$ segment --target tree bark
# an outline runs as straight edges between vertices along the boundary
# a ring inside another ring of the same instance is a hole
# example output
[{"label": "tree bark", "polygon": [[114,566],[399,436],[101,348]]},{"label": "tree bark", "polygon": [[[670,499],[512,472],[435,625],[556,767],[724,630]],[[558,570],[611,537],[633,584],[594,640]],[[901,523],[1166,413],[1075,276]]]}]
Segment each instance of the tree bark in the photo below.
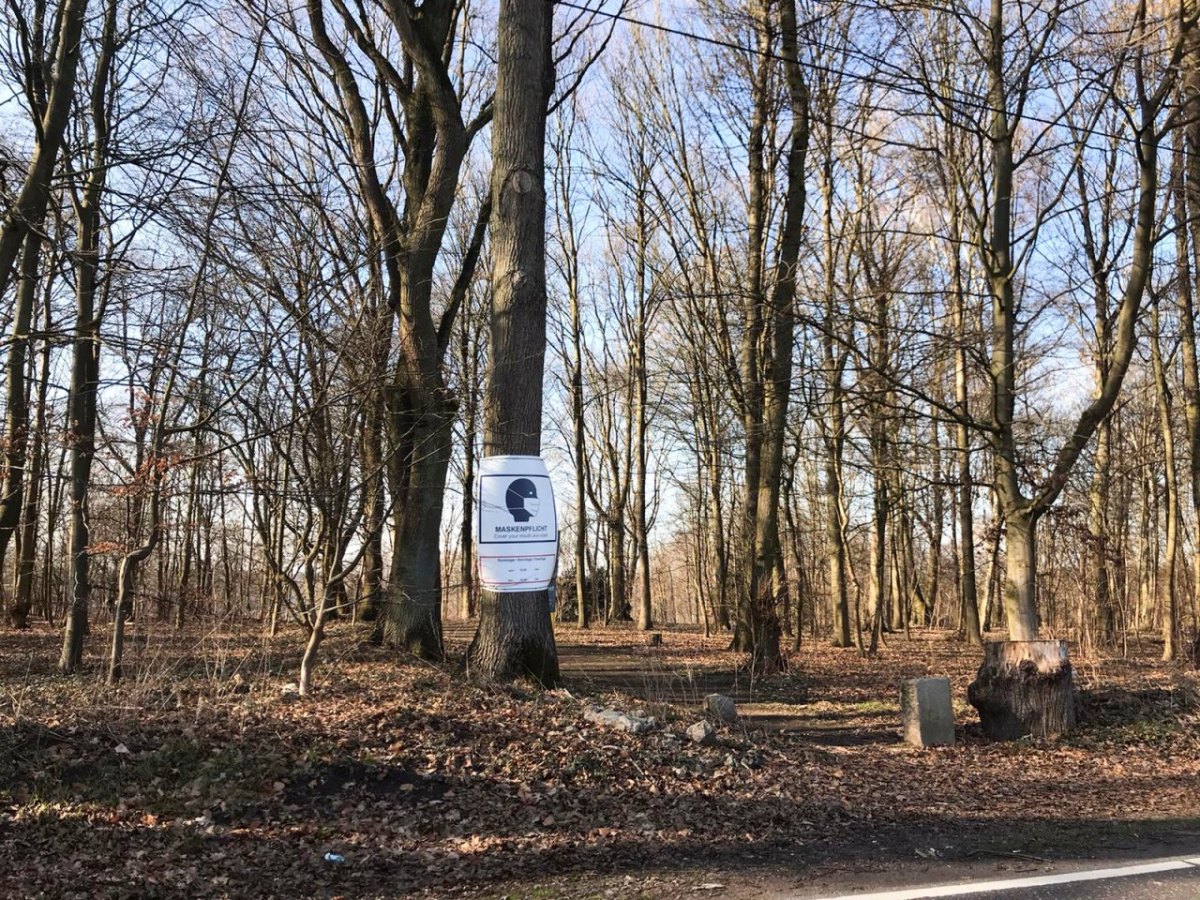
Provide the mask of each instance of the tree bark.
[{"label": "tree bark", "polygon": [[[3,470],[3,484],[0,488],[0,578],[3,574],[9,541],[20,524],[24,506],[23,495],[25,485],[29,480],[26,466],[30,434],[28,418],[26,381],[27,353],[39,283],[39,263],[42,237],[32,229],[26,237],[21,260],[12,335],[8,351],[5,392],[6,413]],[[15,602],[9,611],[13,625],[18,628],[27,628],[28,606]]]},{"label": "tree bark", "polygon": [[[1197,361],[1195,294],[1196,287],[1194,279],[1200,272],[1200,31],[1194,28],[1187,39],[1182,69],[1183,120],[1187,123],[1183,131],[1184,138],[1182,176],[1176,183],[1175,200],[1176,222],[1187,222],[1187,228],[1178,230],[1176,244],[1180,282],[1177,296],[1183,372],[1183,402],[1187,433],[1193,532],[1192,603],[1194,608],[1200,606],[1200,368]],[[1184,247],[1190,242],[1190,256]]]},{"label": "tree bark", "polygon": [[420,415],[422,427],[415,432],[403,490],[393,501],[403,505],[397,517],[390,576],[389,597],[383,629],[384,643],[426,659],[438,660],[443,657],[441,606],[440,528],[451,447],[452,412],[446,410],[439,421],[427,410]]},{"label": "tree bark", "polygon": [[[554,77],[550,55],[552,5],[539,0],[501,0],[498,25],[498,62],[493,129],[492,215],[493,285],[491,332],[492,357],[485,386],[484,455],[540,455],[541,446],[542,387],[546,337],[545,215],[545,110]],[[558,655],[548,608],[548,592],[497,593],[482,591],[479,626],[467,654],[471,675],[487,680],[526,677],[548,687],[559,681]]]},{"label": "tree bark", "polygon": [[1038,633],[1038,617],[1036,599],[1036,538],[1037,516],[1019,509],[1009,509],[1005,518],[1005,568],[1003,592],[1003,605],[1009,632],[1015,642],[1036,641]]},{"label": "tree bark", "polygon": [[[27,627],[28,618],[33,605],[33,593],[39,520],[40,516],[45,449],[47,395],[49,386],[51,349],[49,340],[42,344],[37,391],[35,420],[27,462],[27,481],[24,491],[24,508],[20,525],[19,558],[14,599],[11,614],[12,625],[17,628]],[[44,330],[49,333],[52,323],[52,306],[47,302],[44,306]],[[49,620],[49,608],[45,612]]]},{"label": "tree bark", "polygon": [[967,303],[961,254],[959,248],[961,241],[960,211],[957,202],[951,202],[952,252],[955,344],[954,359],[955,407],[958,418],[955,428],[958,470],[959,558],[959,579],[965,637],[969,646],[981,646],[983,641],[976,574],[974,520],[974,493],[971,467],[970,408],[967,362]]},{"label": "tree bark", "polygon": [[1179,625],[1176,568],[1178,541],[1179,501],[1172,415],[1172,398],[1160,345],[1159,329],[1160,325],[1159,307],[1156,299],[1152,309],[1150,332],[1151,353],[1165,469],[1166,541],[1164,557],[1165,579],[1162,630],[1164,645],[1162,658],[1167,661],[1175,659],[1178,653],[1178,635]]},{"label": "tree bark", "polygon": [[1076,724],[1073,671],[1068,659],[1066,641],[990,642],[985,645],[985,659],[968,691],[969,702],[979,710],[981,722],[985,735],[994,740],[1015,740],[1025,737],[1052,738],[1070,730]]},{"label": "tree bark", "polygon": [[[783,449],[792,379],[795,332],[795,279],[801,241],[805,200],[805,162],[809,141],[808,92],[798,60],[796,8],[794,0],[784,0],[779,4],[782,56],[792,122],[786,162],[784,209],[768,299],[760,270],[765,222],[763,134],[767,112],[767,61],[764,57],[754,90],[755,110],[750,139],[750,240],[748,274],[748,298],[742,363],[746,452],[746,505],[748,574],[745,597],[741,599],[733,647],[750,653],[754,670],[768,672],[785,668],[775,586],[781,551],[778,515],[783,467]],[[760,46],[769,49],[769,9],[764,3],[759,10]]]},{"label": "tree bark", "polygon": [[76,316],[68,410],[68,438],[71,449],[70,529],[71,591],[59,669],[62,674],[73,674],[82,662],[84,638],[88,632],[88,605],[90,600],[89,559],[90,523],[88,519],[88,500],[95,447],[100,354],[100,327],[105,305],[100,293],[102,202],[107,180],[112,122],[110,118],[110,75],[116,48],[117,0],[109,0],[105,13],[100,52],[95,65],[89,105],[92,140],[88,159],[89,171],[75,202],[78,234],[76,261]]}]

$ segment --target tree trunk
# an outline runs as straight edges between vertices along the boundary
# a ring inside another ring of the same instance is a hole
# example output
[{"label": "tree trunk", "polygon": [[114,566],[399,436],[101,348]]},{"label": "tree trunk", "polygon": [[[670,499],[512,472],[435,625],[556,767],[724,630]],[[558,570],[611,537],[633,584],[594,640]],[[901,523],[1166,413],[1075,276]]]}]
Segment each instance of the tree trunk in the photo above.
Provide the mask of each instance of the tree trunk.
[{"label": "tree trunk", "polygon": [[883,477],[882,470],[877,463],[875,468],[870,543],[870,573],[868,610],[871,623],[871,633],[868,654],[875,655],[879,648],[887,604],[887,534],[888,488],[887,479]]},{"label": "tree trunk", "polygon": [[[938,411],[931,409],[932,470],[933,474],[932,496],[932,526],[930,530],[930,552],[928,582],[929,590],[927,598],[922,598],[918,605],[919,620],[922,626],[929,626],[938,604],[941,581],[941,569],[943,532],[945,520],[945,499],[943,485],[941,434]],[[935,381],[940,394],[944,383],[944,374],[939,361]],[[911,528],[908,533],[907,553],[909,559],[913,560],[914,550]],[[921,593],[918,584],[916,592]]]},{"label": "tree trunk", "polygon": [[[383,630],[385,643],[428,660],[441,660],[444,655],[441,618],[440,531],[445,486],[451,452],[450,444],[452,415],[447,409],[434,429],[416,431],[404,492],[393,500],[397,508],[397,524],[394,540],[388,602]],[[427,412],[420,417],[426,423],[433,417]]]},{"label": "tree trunk", "polygon": [[[546,323],[545,239],[545,107],[552,88],[553,70],[550,54],[552,5],[538,0],[501,0],[499,11],[497,80],[493,132],[492,212],[493,282],[491,329],[492,357],[485,388],[484,455],[540,455]],[[548,608],[548,592],[544,590],[518,593],[481,592],[479,627],[467,654],[471,675],[489,680],[524,676],[551,687],[559,681],[558,655]]]},{"label": "tree trunk", "polygon": [[954,203],[952,225],[953,249],[954,325],[956,334],[955,359],[955,407],[959,417],[956,427],[958,473],[959,555],[959,578],[964,630],[968,646],[982,645],[982,631],[976,574],[974,522],[974,494],[971,468],[970,415],[967,363],[967,321],[966,298],[958,240],[958,206]]},{"label": "tree trunk", "polygon": [[[70,449],[70,522],[69,529],[70,587],[66,623],[59,669],[62,674],[73,674],[82,662],[84,638],[89,633],[88,608],[91,587],[89,579],[89,533],[88,497],[94,449],[99,362],[99,322],[95,315],[95,270],[92,262],[81,262],[76,292],[77,303],[73,361],[68,406]],[[95,234],[90,228],[81,227],[81,242]]]},{"label": "tree trunk", "polygon": [[461,592],[464,599],[464,612],[469,620],[478,615],[478,595],[476,582],[475,509],[474,510],[479,402],[478,380],[479,376],[480,326],[469,304],[460,314],[459,344],[460,366],[463,382],[459,392],[463,416],[463,454],[461,546]]},{"label": "tree trunk", "polygon": [[[574,466],[575,496],[577,519],[574,549],[575,567],[575,585],[578,627],[587,628],[589,623],[587,605],[587,502],[585,478],[585,431],[583,377],[582,320],[577,279],[573,277],[570,285],[571,347],[571,411],[573,440],[572,449]],[[578,259],[573,258],[568,262],[573,274]],[[574,232],[570,236],[572,252],[574,250]]]},{"label": "tree trunk", "polygon": [[719,443],[712,440],[712,430],[709,429],[710,438],[706,456],[708,471],[708,523],[713,544],[715,595],[715,619],[717,627],[727,631],[731,626],[728,594],[729,578],[729,547],[726,531],[726,519],[722,494],[721,465]]},{"label": "tree trunk", "polygon": [[367,544],[363,556],[357,617],[364,622],[377,623],[373,629],[372,640],[382,640],[381,620],[383,601],[383,531],[385,523],[384,473],[385,469],[382,441],[386,411],[381,398],[375,396],[371,401],[370,413],[364,418],[362,437],[365,500],[363,541]]},{"label": "tree trunk", "polygon": [[[647,506],[648,456],[647,440],[648,394],[647,335],[649,319],[646,277],[649,234],[645,187],[646,167],[644,159],[639,159],[640,168],[636,194],[637,246],[636,301],[637,305],[634,341],[635,391],[635,427],[636,469],[634,495],[634,522],[637,545],[637,625],[640,630],[649,631],[653,626]],[[639,145],[639,154],[645,149]]]},{"label": "tree trunk", "polygon": [[1051,738],[1070,730],[1077,723],[1073,683],[1073,670],[1068,660],[1066,641],[1008,641],[985,643],[985,659],[968,691],[969,702],[978,709],[984,734],[994,740],[1016,740],[1024,737]]},{"label": "tree trunk", "polygon": [[32,230],[27,236],[22,253],[11,337],[5,369],[6,440],[3,449],[3,483],[0,487],[0,578],[5,570],[8,546],[21,518],[29,436],[26,379],[27,353],[39,283],[38,279],[41,236]]},{"label": "tree trunk", "polygon": [[[971,507],[973,496],[971,481],[969,455],[969,450],[961,456],[958,509],[960,537],[959,570],[963,623],[967,645],[981,646],[983,628],[979,606],[976,578],[974,529],[974,516]],[[967,431],[963,426],[961,432]]]},{"label": "tree trunk", "polygon": [[[850,647],[853,643],[849,610],[849,596],[847,580],[846,542],[841,499],[842,489],[840,449],[836,453],[831,441],[826,439],[826,489],[825,518],[833,628],[832,644],[836,647]],[[839,447],[841,441],[837,438]]]},{"label": "tree trunk", "polygon": [[832,644],[836,647],[851,647],[854,641],[850,612],[847,566],[846,518],[843,503],[843,456],[846,434],[846,416],[843,395],[842,375],[845,364],[845,350],[838,346],[835,324],[840,318],[836,303],[836,262],[834,229],[835,191],[833,168],[834,154],[832,129],[826,129],[820,173],[820,183],[823,202],[822,217],[824,248],[824,326],[822,330],[822,365],[825,382],[825,406],[827,418],[822,421],[822,435],[825,454],[825,525],[833,631]]},{"label": "tree trunk", "polygon": [[[1193,555],[1192,606],[1200,606],[1200,367],[1197,360],[1195,285],[1193,280],[1200,271],[1200,30],[1193,28],[1187,39],[1182,68],[1183,121],[1187,123],[1183,130],[1185,163],[1176,190],[1176,222],[1187,222],[1187,229],[1177,229],[1177,264],[1179,268],[1180,282],[1177,295],[1182,356],[1184,408],[1187,432],[1193,531],[1192,538]],[[1190,241],[1190,258],[1185,248]]]},{"label": "tree trunk", "polygon": [[116,605],[108,673],[108,682],[113,685],[123,677],[123,656],[126,622],[132,611],[139,566],[153,551],[157,544],[160,532],[159,511],[159,485],[155,484],[148,526],[148,536],[145,543],[123,557],[119,563],[118,572]]},{"label": "tree trunk", "polygon": [[[808,145],[808,92],[798,61],[796,9],[794,0],[784,0],[779,4],[783,62],[792,123],[786,166],[784,207],[768,302],[759,266],[766,218],[762,127],[767,116],[767,59],[763,60],[754,88],[755,112],[750,135],[750,225],[749,296],[743,354],[744,417],[746,424],[746,503],[748,576],[745,597],[740,599],[735,648],[749,652],[754,670],[768,673],[787,667],[782,651],[775,582],[781,552],[778,515],[783,468],[783,449],[792,381],[795,334],[795,279],[801,239],[805,199],[805,162]],[[765,3],[759,8],[760,47],[769,50],[769,9]]]},{"label": "tree trunk", "polygon": [[1159,334],[1160,320],[1157,300],[1152,309],[1150,332],[1151,354],[1163,450],[1165,474],[1166,532],[1165,561],[1166,579],[1162,627],[1164,646],[1162,658],[1169,661],[1178,655],[1178,614],[1176,564],[1178,541],[1179,504],[1172,415],[1172,397],[1161,352]]},{"label": "tree trunk", "polygon": [[626,555],[625,550],[625,530],[622,519],[619,515],[610,514],[606,519],[607,524],[608,586],[608,621],[631,621],[631,612],[628,600]]},{"label": "tree trunk", "polygon": [[[45,341],[42,345],[36,404],[36,420],[31,436],[31,443],[27,464],[27,483],[24,491],[25,501],[22,516],[19,545],[19,557],[14,600],[11,615],[12,624],[17,628],[25,628],[33,603],[33,588],[45,453],[46,409],[50,370],[50,341]],[[49,334],[52,320],[51,306],[47,303],[44,310],[44,328]]]},{"label": "tree trunk", "polygon": [[1005,568],[1003,598],[1003,605],[1010,635],[1014,641],[1023,642],[1036,641],[1038,634],[1038,618],[1036,602],[1036,516],[1021,510],[1008,510],[1005,519]]},{"label": "tree trunk", "polygon": [[[70,454],[70,527],[71,591],[59,668],[62,674],[75,673],[82,661],[84,639],[88,631],[88,605],[90,600],[88,495],[95,448],[100,351],[100,326],[105,304],[99,296],[101,258],[102,204],[109,163],[108,148],[112,125],[109,113],[110,73],[116,46],[117,2],[109,0],[105,13],[101,46],[95,65],[90,102],[92,141],[87,162],[90,168],[75,203],[78,232],[76,262],[76,312],[72,368],[67,413]],[[78,48],[68,51],[73,58]]]},{"label": "tree trunk", "polygon": [[473,404],[464,426],[464,464],[462,484],[463,500],[462,506],[461,545],[461,592],[465,602],[463,606],[467,618],[472,619],[477,615],[477,595],[475,581],[474,500],[475,463],[475,430],[474,411]]}]

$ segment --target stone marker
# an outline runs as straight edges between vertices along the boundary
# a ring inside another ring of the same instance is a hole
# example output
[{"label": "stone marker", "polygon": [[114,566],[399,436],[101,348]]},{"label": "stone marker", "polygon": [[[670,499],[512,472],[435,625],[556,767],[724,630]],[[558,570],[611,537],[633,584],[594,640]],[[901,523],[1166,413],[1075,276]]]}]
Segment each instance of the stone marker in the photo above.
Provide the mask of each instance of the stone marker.
[{"label": "stone marker", "polygon": [[919,747],[953,745],[955,741],[950,682],[948,678],[928,677],[909,680],[903,683],[901,694],[902,717],[904,737],[907,742]]},{"label": "stone marker", "polygon": [[693,742],[703,746],[710,746],[716,743],[716,731],[711,724],[702,720],[690,726],[686,731],[687,737]]},{"label": "stone marker", "polygon": [[586,721],[599,726],[640,735],[654,730],[658,726],[654,717],[642,717],[628,714],[612,709],[607,709],[593,705],[584,710],[584,717]]},{"label": "stone marker", "polygon": [[735,721],[738,717],[736,705],[732,699],[722,694],[715,693],[705,696],[704,707],[705,711],[719,720],[730,722]]},{"label": "stone marker", "polygon": [[301,699],[299,687],[296,683],[290,683],[282,686],[280,693],[280,699],[284,702],[294,702]]}]

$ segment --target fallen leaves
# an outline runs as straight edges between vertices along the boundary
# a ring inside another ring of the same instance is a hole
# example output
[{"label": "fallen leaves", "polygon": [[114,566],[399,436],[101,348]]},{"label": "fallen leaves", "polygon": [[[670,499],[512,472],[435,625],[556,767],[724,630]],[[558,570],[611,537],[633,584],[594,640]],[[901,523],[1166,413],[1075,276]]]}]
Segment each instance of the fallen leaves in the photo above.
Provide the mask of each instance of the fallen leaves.
[{"label": "fallen leaves", "polygon": [[[976,660],[950,642],[927,641],[915,653],[898,640],[876,660],[812,646],[785,677],[741,685],[718,641],[674,633],[653,655],[631,645],[630,632],[560,633],[569,690],[481,689],[448,670],[399,663],[375,650],[356,650],[348,628],[330,636],[330,662],[319,694],[306,703],[278,703],[291,643],[264,654],[258,638],[226,639],[223,651],[241,647],[246,693],[210,680],[194,645],[180,646],[170,685],[132,682],[115,693],[97,683],[18,674],[40,639],[52,653],[52,634],[3,635],[0,650],[4,678],[24,677],[22,714],[0,713],[0,855],[39,864],[0,870],[0,893],[64,896],[86,884],[95,896],[119,895],[128,873],[159,890],[192,896],[294,895],[296,885],[346,896],[475,894],[537,878],[556,879],[553,896],[583,894],[598,874],[692,865],[721,870],[831,858],[854,860],[869,833],[872,854],[932,860],[969,852],[972,842],[1029,839],[1087,820],[1179,820],[1197,815],[1200,762],[1197,738],[1178,723],[1195,713],[1187,698],[1194,687],[1150,663],[1103,668],[1108,693],[1083,704],[1101,719],[1096,729],[1059,744],[987,745],[967,727],[957,748],[924,753],[899,744],[895,700],[901,680],[936,669],[964,684]],[[714,689],[736,696],[742,719],[716,728],[714,747],[691,742],[683,733]],[[592,703],[660,723],[656,730],[636,735],[587,723],[584,710]],[[690,878],[673,888],[678,894],[725,891],[726,880]]]}]

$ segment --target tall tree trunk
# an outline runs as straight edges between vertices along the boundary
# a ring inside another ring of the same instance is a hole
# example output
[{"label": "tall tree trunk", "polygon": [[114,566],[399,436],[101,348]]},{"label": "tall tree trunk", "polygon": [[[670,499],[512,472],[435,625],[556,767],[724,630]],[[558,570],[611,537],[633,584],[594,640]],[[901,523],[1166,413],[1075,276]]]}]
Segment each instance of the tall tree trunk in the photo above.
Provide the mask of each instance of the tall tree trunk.
[{"label": "tall tree trunk", "polygon": [[[780,552],[778,513],[783,466],[783,451],[791,389],[795,332],[795,280],[801,240],[805,199],[805,162],[809,139],[808,92],[798,61],[796,9],[794,0],[784,0],[779,4],[782,55],[792,120],[786,165],[786,182],[783,217],[772,275],[772,290],[768,301],[759,269],[765,220],[762,126],[767,114],[766,73],[755,89],[756,110],[751,132],[751,230],[749,276],[749,303],[743,358],[746,431],[746,520],[751,526],[747,534],[748,574],[745,597],[740,604],[735,646],[750,653],[754,669],[769,672],[785,667],[774,587]],[[760,46],[769,49],[768,24],[769,10],[764,2],[760,9]],[[767,336],[760,355],[759,340]]]},{"label": "tall tree trunk", "polygon": [[1176,149],[1176,156],[1184,155],[1181,177],[1176,180],[1175,201],[1176,222],[1187,222],[1187,228],[1176,230],[1176,255],[1179,278],[1177,297],[1182,358],[1183,402],[1187,436],[1192,514],[1192,605],[1200,605],[1200,367],[1197,360],[1196,317],[1195,302],[1196,278],[1200,271],[1200,33],[1194,28],[1188,39],[1183,64],[1183,119],[1187,124],[1183,130],[1184,146]]},{"label": "tall tree trunk", "polygon": [[[28,418],[26,378],[28,344],[39,285],[39,262],[42,239],[36,231],[30,231],[26,238],[21,260],[16,307],[13,314],[13,330],[6,367],[5,403],[6,412],[3,472],[3,484],[0,488],[0,578],[3,578],[8,545],[22,518],[24,486],[29,480],[26,465],[30,434]],[[28,606],[15,601],[10,611],[12,624],[18,628],[27,628]]]},{"label": "tall tree trunk", "polygon": [[[943,476],[940,418],[936,410],[931,410],[932,469],[933,473],[932,495],[932,526],[930,530],[930,553],[928,578],[929,590],[928,597],[921,600],[919,612],[919,623],[923,626],[929,626],[937,608],[940,591],[943,531],[945,520],[945,493],[943,487]],[[944,380],[943,366],[939,360],[935,381],[940,395],[943,388]],[[914,552],[911,530],[909,534],[908,551],[910,560]]]},{"label": "tall tree trunk", "polygon": [[729,605],[729,546],[726,530],[726,518],[722,490],[722,469],[719,440],[710,438],[713,431],[709,430],[710,437],[705,453],[708,472],[707,482],[710,535],[713,548],[715,594],[715,619],[717,627],[728,631],[732,626]]},{"label": "tall tree trunk", "polygon": [[579,295],[576,289],[571,290],[571,338],[572,348],[571,371],[571,411],[573,435],[572,449],[574,466],[577,521],[574,546],[577,623],[580,628],[587,628],[589,624],[587,604],[588,593],[587,566],[587,502],[585,478],[585,430],[583,384],[582,329]]},{"label": "tall tree trunk", "polygon": [[963,278],[961,259],[956,241],[953,249],[954,325],[956,335],[955,350],[955,406],[958,416],[956,435],[958,471],[959,559],[959,579],[965,637],[969,646],[982,645],[982,628],[976,579],[974,520],[974,496],[971,466],[970,413],[967,366],[967,333],[966,294]]},{"label": "tall tree trunk", "polygon": [[[1090,573],[1095,592],[1094,614],[1099,626],[1095,637],[1105,646],[1110,645],[1116,634],[1118,623],[1118,614],[1111,589],[1107,511],[1109,506],[1112,433],[1111,418],[1106,417],[1097,430],[1097,443],[1092,480],[1089,491],[1089,512],[1088,527],[1092,565]],[[1082,617],[1085,626],[1080,635],[1080,642],[1085,648],[1090,645],[1092,636],[1087,632],[1091,617],[1086,610]]]},{"label": "tall tree trunk", "polygon": [[853,643],[847,574],[848,568],[843,476],[843,457],[846,433],[846,419],[842,378],[846,357],[845,350],[838,346],[835,325],[840,318],[836,302],[836,261],[834,227],[835,191],[833,133],[831,123],[825,130],[820,175],[824,256],[824,325],[821,336],[826,418],[822,420],[822,439],[824,450],[826,548],[833,629],[832,644],[836,647],[850,647]]},{"label": "tall tree trunk", "polygon": [[[37,548],[37,540],[45,462],[46,407],[50,373],[50,341],[44,341],[42,345],[37,389],[35,422],[30,439],[30,446],[27,464],[27,481],[24,491],[24,508],[20,526],[19,559],[11,617],[14,627],[25,628],[33,603],[33,590]],[[44,330],[49,334],[52,324],[52,308],[47,302],[44,306]]]},{"label": "tall tree trunk", "polygon": [[62,653],[58,669],[64,674],[73,674],[82,662],[84,639],[89,632],[88,611],[91,589],[89,574],[90,523],[88,509],[88,499],[95,438],[97,393],[99,374],[99,321],[96,308],[96,282],[98,223],[93,216],[95,207],[86,207],[79,223],[80,261],[77,268],[75,336],[73,342],[73,360],[68,401],[68,432],[70,450],[69,531],[70,586]]},{"label": "tall tree trunk", "polygon": [[1135,326],[1154,261],[1158,193],[1159,115],[1173,91],[1176,66],[1162,66],[1163,75],[1152,92],[1147,85],[1146,17],[1136,18],[1137,37],[1130,46],[1139,86],[1137,101],[1138,120],[1133,135],[1138,187],[1125,281],[1113,318],[1113,338],[1103,382],[1093,400],[1082,410],[1056,454],[1050,472],[1028,497],[1021,490],[1015,415],[1018,370],[1015,346],[1018,319],[1015,296],[1012,221],[1014,191],[1014,135],[1020,120],[1009,120],[1008,63],[1005,52],[1004,0],[991,0],[988,64],[989,75],[991,195],[990,235],[981,242],[981,260],[987,273],[992,303],[992,414],[990,428],[996,471],[995,487],[1000,496],[1007,529],[1007,552],[1004,598],[1010,636],[1015,641],[1036,641],[1037,635],[1035,531],[1038,519],[1057,500],[1088,441],[1113,408],[1137,344]]},{"label": "tall tree trunk", "polygon": [[626,575],[625,530],[621,515],[610,513],[605,519],[607,526],[608,608],[608,621],[630,621],[630,613]]},{"label": "tall tree trunk", "polygon": [[844,430],[844,417],[841,412],[839,399],[838,410],[831,412],[830,436],[825,439],[825,519],[833,629],[833,647],[850,647],[853,643],[849,607],[849,596],[847,574],[847,543],[842,498],[843,491],[841,457]]},{"label": "tall tree trunk", "polygon": [[1157,298],[1153,306],[1150,330],[1151,353],[1161,436],[1163,443],[1165,477],[1166,529],[1165,563],[1166,579],[1162,626],[1164,645],[1163,660],[1173,660],[1178,654],[1178,635],[1179,625],[1176,570],[1178,539],[1178,514],[1179,506],[1172,412],[1172,398],[1160,345],[1160,319]]},{"label": "tall tree trunk", "polygon": [[461,546],[461,591],[465,600],[464,611],[468,618],[473,619],[477,614],[477,594],[475,580],[474,495],[476,445],[476,409],[473,401],[468,403],[467,415],[464,420],[464,463],[462,485],[463,500],[462,507]]},{"label": "tall tree trunk", "polygon": [[873,471],[872,512],[870,542],[870,573],[868,609],[871,621],[871,634],[868,652],[872,656],[878,652],[887,609],[888,592],[887,587],[887,526],[889,503],[889,489],[888,480],[884,475],[882,461],[877,458],[879,437],[872,436]]},{"label": "tall tree trunk", "polygon": [[89,100],[92,140],[88,162],[89,170],[81,190],[75,198],[78,233],[76,272],[76,315],[72,369],[68,402],[68,437],[71,448],[70,535],[71,593],[59,669],[64,674],[74,673],[82,663],[83,643],[88,630],[90,523],[88,519],[88,500],[95,447],[100,354],[100,329],[105,300],[100,295],[102,202],[106,184],[112,123],[110,117],[110,73],[116,48],[117,0],[108,0]]},{"label": "tall tree trunk", "polygon": [[[545,223],[545,110],[554,75],[550,53],[552,5],[539,0],[501,0],[499,11],[497,81],[493,130],[492,214],[493,284],[491,331],[492,357],[485,388],[484,455],[539,455],[541,450],[542,383],[546,340]],[[550,686],[559,681],[558,656],[548,608],[546,590],[504,594],[482,591],[479,627],[467,653],[471,674],[488,680],[519,676]]]},{"label": "tall tree trunk", "polygon": [[637,601],[637,625],[640,630],[650,630],[653,626],[647,504],[648,458],[647,437],[648,397],[647,333],[649,326],[649,302],[647,278],[649,231],[646,182],[650,174],[644,158],[644,146],[639,142],[637,184],[635,189],[636,221],[636,318],[634,340],[635,396],[635,441],[636,467],[634,493],[634,524],[637,547],[638,596]]},{"label": "tall tree trunk", "polygon": [[740,534],[744,553],[743,586],[737,598],[735,626],[731,649],[754,653],[758,583],[766,572],[757,558],[758,504],[764,446],[764,366],[760,358],[766,325],[765,317],[766,301],[763,272],[768,196],[765,143],[770,101],[768,94],[773,65],[770,14],[766,0],[757,0],[750,6],[755,25],[756,61],[750,88],[752,108],[747,148],[748,171],[747,242],[740,356],[740,397],[744,444],[744,496]]},{"label": "tall tree trunk", "polygon": [[465,613],[470,620],[477,616],[478,593],[475,578],[475,512],[474,508],[479,401],[477,386],[479,374],[479,327],[469,309],[460,312],[460,367],[465,382],[461,391],[463,410],[463,449],[464,463],[462,485],[463,494],[461,544],[461,570],[462,592],[465,599]]},{"label": "tall tree trunk", "polygon": [[388,3],[384,11],[404,51],[405,86],[396,88],[397,70],[370,40],[374,25],[364,26],[347,4],[333,7],[366,55],[377,78],[371,90],[388,93],[387,102],[403,109],[406,141],[401,178],[405,196],[402,210],[394,203],[376,153],[376,118],[344,47],[329,35],[324,2],[308,0],[306,9],[313,40],[328,67],[342,110],[342,123],[368,219],[371,238],[380,256],[386,300],[395,313],[398,353],[389,402],[389,481],[392,493],[392,581],[383,631],[386,642],[432,660],[442,657],[440,519],[449,460],[454,401],[445,385],[444,362],[455,319],[478,258],[490,207],[482,207],[450,301],[439,322],[434,322],[432,293],[442,241],[458,191],[460,174],[471,140],[492,116],[489,106],[469,124],[463,122],[461,102],[448,69],[456,17],[454,5],[446,0],[429,0],[417,9],[408,4]]}]

